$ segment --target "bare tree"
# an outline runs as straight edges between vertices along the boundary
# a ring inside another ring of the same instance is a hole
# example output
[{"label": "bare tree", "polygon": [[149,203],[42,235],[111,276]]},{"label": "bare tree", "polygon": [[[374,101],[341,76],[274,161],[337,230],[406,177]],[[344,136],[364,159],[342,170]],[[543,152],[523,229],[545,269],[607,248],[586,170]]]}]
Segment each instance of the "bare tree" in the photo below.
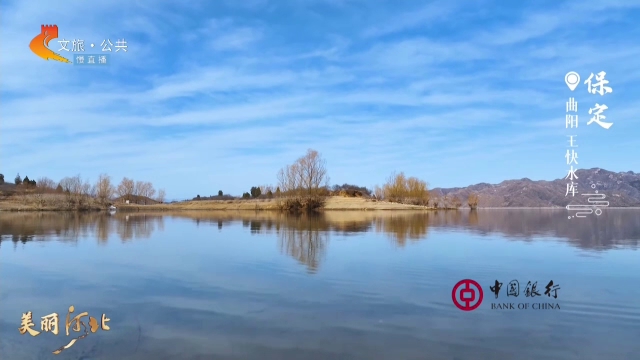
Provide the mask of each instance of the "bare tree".
[{"label": "bare tree", "polygon": [[141,181],[135,181],[134,186],[133,195],[138,196],[143,196],[142,193],[144,192],[145,182]]},{"label": "bare tree", "polygon": [[273,187],[274,186],[266,184],[268,185],[263,185],[259,186],[260,192],[260,194],[265,195],[267,195],[270,191],[273,195],[274,189]]},{"label": "bare tree", "polygon": [[317,194],[322,187],[328,186],[329,178],[327,175],[326,162],[316,150],[309,149],[306,155],[300,159],[300,165],[303,178],[303,185],[309,194]]},{"label": "bare tree", "polygon": [[147,182],[145,188],[145,196],[150,199],[154,197],[156,193],[156,191],[152,183],[151,182]]},{"label": "bare tree", "polygon": [[165,190],[163,189],[159,189],[156,199],[157,202],[163,203],[165,200]]},{"label": "bare tree", "polygon": [[80,175],[77,175],[73,177],[66,177],[61,180],[59,185],[61,186],[63,190],[66,194],[70,205],[82,206],[89,196],[91,189],[91,184],[87,181],[83,181]]},{"label": "bare tree", "polygon": [[383,200],[385,199],[384,195],[384,191],[383,188],[382,188],[377,185],[374,188],[374,197],[378,200]]},{"label": "bare tree", "polygon": [[124,177],[120,183],[116,188],[116,194],[123,199],[127,200],[131,200],[135,190],[135,184],[134,180]]},{"label": "bare tree", "polygon": [[109,175],[105,174],[100,174],[96,183],[93,187],[95,196],[101,203],[105,203],[112,198],[115,192],[115,188],[112,183]]},{"label": "bare tree", "polygon": [[301,184],[299,175],[298,164],[294,163],[295,164],[285,166],[284,168],[279,171],[278,176],[279,187],[283,193],[294,193],[298,192],[301,188]]},{"label": "bare tree", "polygon": [[47,177],[42,177],[37,180],[37,187],[46,190],[52,190],[56,188],[56,184],[55,181]]},{"label": "bare tree", "polygon": [[60,184],[65,192],[77,195],[89,195],[90,190],[91,186],[87,181],[83,181],[80,175],[77,175],[73,177],[66,177],[61,180]]},{"label": "bare tree", "polygon": [[147,199],[148,198],[152,198],[155,194],[155,190],[152,183],[151,182],[137,181],[135,185],[135,189],[134,193],[138,196],[143,198],[143,200],[146,205]]},{"label": "bare tree", "polygon": [[327,175],[326,162],[316,150],[309,149],[306,154],[295,161],[294,164],[284,167],[278,174],[279,187],[282,191],[297,194],[317,195],[321,188],[328,185],[329,179]]},{"label": "bare tree", "polygon": [[262,194],[268,198],[273,198],[275,191],[274,187],[271,185],[265,185],[260,187],[261,189],[261,194]]}]

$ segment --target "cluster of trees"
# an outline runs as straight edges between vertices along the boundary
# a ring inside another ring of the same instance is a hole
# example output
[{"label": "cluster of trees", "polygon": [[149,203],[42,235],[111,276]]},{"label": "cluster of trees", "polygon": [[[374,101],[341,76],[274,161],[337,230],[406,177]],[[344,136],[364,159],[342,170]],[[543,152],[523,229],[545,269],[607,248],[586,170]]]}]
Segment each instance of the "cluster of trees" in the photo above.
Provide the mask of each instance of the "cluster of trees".
[{"label": "cluster of trees", "polygon": [[30,186],[37,186],[37,181],[28,178],[30,177],[26,176],[25,177],[25,178],[21,180],[20,177],[19,173],[18,173],[15,179],[15,181],[16,185],[23,184],[21,185]]},{"label": "cluster of trees", "polygon": [[252,198],[256,198],[260,197],[261,194],[262,196],[262,191],[260,187],[252,187],[250,190],[250,195]]},{"label": "cluster of trees", "polygon": [[257,186],[251,187],[250,191],[243,193],[242,198],[247,199],[254,198],[252,199],[261,198],[273,198],[275,194],[279,194],[281,189],[277,188],[274,193],[272,185],[264,185],[262,186]]},{"label": "cluster of trees", "polygon": [[[27,176],[23,179],[22,178],[19,173],[18,173],[14,179],[14,184],[17,185],[34,186],[38,185],[36,181],[31,179]],[[3,185],[5,182],[5,178],[3,174],[0,174],[0,185]]]},{"label": "cluster of trees", "polygon": [[[278,185],[275,190],[270,185],[260,186],[252,186],[250,191],[242,193],[242,199],[270,198],[274,197],[278,198],[282,208],[291,210],[304,208],[311,209],[321,206],[324,202],[323,197],[331,195],[366,197],[373,197],[379,200],[425,206],[429,206],[445,208],[458,208],[462,206],[462,201],[457,197],[445,196],[441,198],[431,197],[427,182],[415,177],[407,177],[404,173],[392,174],[382,187],[376,186],[373,191],[365,187],[349,184],[329,186],[329,179],[325,161],[317,150],[309,149],[306,154],[280,170],[277,175]],[[478,206],[478,195],[471,194],[467,202],[472,209]],[[224,194],[219,190],[218,199]],[[195,199],[200,200],[201,198],[199,194]],[[214,199],[213,195],[210,199]]]},{"label": "cluster of trees", "polygon": [[[459,198],[445,195],[441,198],[431,196],[427,182],[415,177],[408,177],[403,173],[393,173],[382,187],[376,186],[373,191],[365,187],[349,184],[329,186],[329,179],[325,161],[317,150],[309,149],[306,154],[280,170],[277,175],[279,185],[275,188],[269,185],[254,186],[242,195],[242,199],[270,198],[277,197],[283,209],[311,209],[319,207],[324,203],[323,196],[332,195],[375,197],[375,199],[408,204],[448,208],[459,208],[463,204]],[[165,202],[165,191],[161,189],[157,191],[151,182],[138,181],[125,177],[116,185],[107,174],[101,174],[95,183],[84,180],[79,175],[72,177],[66,177],[57,183],[45,176],[37,181],[26,178],[22,179],[18,173],[14,181],[17,186],[27,184],[40,190],[64,193],[73,201],[80,202],[85,198],[93,198],[104,204],[114,200],[119,200],[146,204],[148,199],[153,199],[159,202]],[[478,207],[478,195],[470,194],[467,200],[468,205],[472,210]],[[218,190],[217,199],[234,198]],[[4,184],[4,175],[0,173],[0,184]],[[203,199],[198,194],[196,200]],[[210,195],[209,199],[217,198]]]},{"label": "cluster of trees", "polygon": [[394,202],[425,206],[428,205],[430,198],[430,193],[426,182],[415,177],[406,177],[404,173],[400,172],[401,173],[391,175],[382,187],[376,186],[374,190],[375,196],[378,199]]},{"label": "cluster of trees", "polygon": [[[278,172],[278,186],[264,185],[251,187],[249,191],[243,193],[241,199],[278,198],[284,202],[291,204],[283,207],[315,207],[318,203],[317,198],[329,194],[327,172],[325,162],[317,151],[309,149],[305,155],[297,159],[293,164],[286,166]],[[208,197],[202,197],[198,194],[193,200],[201,200],[205,199],[218,200],[225,198],[234,198],[230,196],[223,196],[223,192],[220,190],[217,197],[212,196]]]},{"label": "cluster of trees", "polygon": [[462,201],[457,197],[455,196],[445,195],[441,198],[434,197],[431,202],[432,206],[436,208],[455,209],[459,209],[462,205]]},{"label": "cluster of trees", "polygon": [[[446,195],[441,198],[432,197],[427,182],[416,177],[408,177],[402,172],[392,174],[382,187],[376,186],[373,191],[365,187],[349,184],[328,186],[329,179],[325,161],[317,150],[309,149],[305,155],[299,158],[291,164],[284,167],[277,173],[278,185],[275,191],[269,186],[254,186],[247,192],[243,193],[242,198],[247,199],[265,197],[269,198],[274,197],[279,198],[283,208],[287,209],[312,208],[319,207],[324,202],[323,197],[329,195],[375,197],[375,199],[408,204],[446,208],[458,208],[462,206],[462,202],[459,198]],[[478,204],[478,195],[471,194],[467,202],[470,208],[476,208]]]},{"label": "cluster of trees", "polygon": [[[250,191],[243,193],[241,197],[243,199],[272,198],[279,195],[280,191],[278,187],[274,192],[272,185],[264,185],[262,186],[257,186],[251,187]],[[229,195],[224,195],[223,191],[219,190],[217,195],[204,196],[197,195],[193,200],[227,200],[236,199],[236,197]]]},{"label": "cluster of trees", "polygon": [[335,185],[331,188],[333,195],[340,195],[354,197],[362,197],[364,196],[369,197],[372,195],[372,191],[365,187],[358,186],[344,183],[346,184],[340,185]]},{"label": "cluster of trees", "polygon": [[[456,209],[460,208],[464,203],[459,197],[446,194],[441,197],[433,196],[429,190],[427,182],[415,177],[408,177],[402,172],[398,174],[393,173],[382,187],[376,186],[373,195],[376,199],[394,202],[425,206],[431,206],[435,208]],[[468,196],[467,203],[472,210],[478,207],[479,198],[477,194],[472,193]]]},{"label": "cluster of trees", "polygon": [[[113,183],[111,177],[106,174],[100,174],[94,184],[78,175],[71,177],[66,177],[57,182],[47,177],[43,177],[37,180],[39,181],[31,180],[26,176],[23,180],[18,173],[15,179],[15,185],[24,185],[28,184],[35,187],[36,193],[58,193],[65,194],[70,201],[79,204],[85,202],[90,198],[92,198],[103,204],[107,204],[116,197],[122,200],[128,200],[136,202],[146,202],[147,199],[153,199],[159,202],[165,202],[165,191],[162,189],[156,190],[151,182],[141,181],[136,181],[126,177],[118,184]],[[4,176],[0,177],[4,182]]]},{"label": "cluster of trees", "polygon": [[158,190],[156,196],[156,190],[151,182],[141,181],[135,181],[132,179],[124,177],[120,183],[116,186],[111,185],[110,178],[106,175],[100,175],[99,184],[102,179],[102,189],[104,190],[104,194],[111,193],[112,197],[114,193],[120,200],[146,204],[148,199],[154,199],[159,202],[164,202],[165,198],[165,191],[162,189]]},{"label": "cluster of trees", "polygon": [[222,190],[219,190],[217,194],[218,195],[201,196],[199,194],[192,200],[231,200],[236,199],[236,197],[229,195],[225,195]]}]

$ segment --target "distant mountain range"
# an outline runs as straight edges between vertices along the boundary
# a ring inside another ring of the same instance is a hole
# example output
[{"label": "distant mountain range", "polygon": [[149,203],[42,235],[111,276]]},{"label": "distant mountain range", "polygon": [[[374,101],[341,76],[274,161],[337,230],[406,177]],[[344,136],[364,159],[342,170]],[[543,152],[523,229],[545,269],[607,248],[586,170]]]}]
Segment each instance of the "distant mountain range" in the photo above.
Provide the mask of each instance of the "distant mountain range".
[{"label": "distant mountain range", "polygon": [[497,184],[482,183],[462,188],[436,188],[432,190],[434,196],[451,198],[458,197],[466,205],[469,194],[474,193],[479,196],[478,207],[564,207],[569,204],[587,204],[586,196],[581,194],[593,193],[597,190],[599,194],[605,194],[610,207],[640,207],[640,173],[628,172],[613,172],[598,168],[576,170],[577,179],[573,179],[577,186],[577,193],[573,196],[566,196],[568,179],[558,179],[551,181],[533,181],[527,178],[516,180],[507,180]]}]

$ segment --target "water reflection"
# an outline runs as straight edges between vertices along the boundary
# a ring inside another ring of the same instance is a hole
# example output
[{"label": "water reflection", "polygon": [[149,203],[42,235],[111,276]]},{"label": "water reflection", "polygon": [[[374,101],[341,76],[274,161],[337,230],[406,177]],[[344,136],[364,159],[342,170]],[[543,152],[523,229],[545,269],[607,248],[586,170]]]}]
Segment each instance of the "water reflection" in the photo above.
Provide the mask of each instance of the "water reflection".
[{"label": "water reflection", "polygon": [[[326,254],[326,248],[329,240],[329,236],[327,232],[321,230],[323,219],[318,217],[312,217],[304,220],[300,219],[296,222],[301,226],[291,227],[284,227],[278,230],[278,241],[281,252],[286,254],[294,258],[302,264],[306,265],[309,272],[314,273],[317,271],[319,264]],[[267,232],[269,228],[269,222],[267,222]]]},{"label": "water reflection", "polygon": [[[632,358],[638,351],[636,336],[640,310],[635,301],[640,295],[638,288],[628,286],[639,281],[636,256],[630,251],[611,251],[596,257],[577,256],[571,249],[546,240],[529,247],[503,241],[531,241],[547,237],[599,253],[615,247],[638,248],[640,211],[610,209],[600,217],[568,222],[564,211],[534,210],[489,210],[450,212],[330,212],[315,216],[289,216],[267,212],[205,212],[105,214],[37,213],[0,213],[1,277],[0,308],[0,352],[8,359],[51,358],[51,351],[61,345],[59,337],[26,338],[17,331],[21,312],[28,310],[40,315],[75,304],[90,312],[104,312],[112,316],[113,331],[89,337],[56,358],[61,359],[358,359],[516,359],[530,360]],[[472,313],[461,312],[451,304],[451,286],[468,275],[488,286],[498,279],[523,278],[552,279],[562,287],[562,312],[496,312],[487,305]],[[79,272],[70,270],[70,261],[88,262]],[[301,262],[313,276],[307,276],[291,259]],[[57,246],[56,241],[77,242],[78,246]],[[402,251],[389,251],[389,242]],[[48,262],[48,267],[32,266]]]},{"label": "water reflection", "polygon": [[0,245],[8,240],[12,241],[16,246],[19,241],[24,244],[30,241],[41,241],[56,240],[64,242],[75,242],[84,238],[94,238],[100,243],[106,243],[112,235],[116,235],[123,242],[135,239],[148,238],[157,230],[163,231],[164,227],[163,216],[142,214],[131,216],[127,215],[115,216],[98,213],[84,213],[50,212],[48,213],[10,213],[0,214]]},{"label": "water reflection", "polygon": [[6,213],[0,215],[0,245],[10,240],[16,245],[20,242],[55,240],[67,242],[75,242],[83,238],[94,238],[100,243],[105,243],[114,236],[124,242],[136,239],[149,238],[156,231],[163,231],[165,217],[193,220],[197,225],[216,226],[219,230],[238,221],[253,234],[276,234],[282,252],[306,265],[310,273],[316,271],[324,256],[331,234],[346,236],[360,233],[371,232],[385,234],[397,247],[404,247],[413,242],[428,239],[429,230],[463,230],[484,236],[497,233],[511,240],[530,241],[540,237],[550,237],[562,239],[581,249],[605,250],[620,246],[637,248],[640,237],[640,210],[610,209],[598,217],[568,220],[565,211],[538,209],[522,209],[502,210],[418,212],[331,212],[313,215],[290,215],[266,212],[183,212],[170,214],[146,213],[115,214],[111,215],[92,213]]}]

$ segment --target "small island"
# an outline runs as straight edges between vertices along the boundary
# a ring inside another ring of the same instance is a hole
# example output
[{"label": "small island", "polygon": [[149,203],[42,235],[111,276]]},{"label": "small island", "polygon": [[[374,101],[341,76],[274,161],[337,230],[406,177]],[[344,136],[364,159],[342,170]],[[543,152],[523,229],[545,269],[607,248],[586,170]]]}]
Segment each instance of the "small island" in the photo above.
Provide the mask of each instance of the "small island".
[{"label": "small island", "polygon": [[[0,174],[0,211],[169,211],[192,210],[246,210],[294,212],[338,210],[416,210],[457,209],[463,206],[463,199],[453,196],[433,196],[426,181],[400,173],[393,173],[382,186],[376,186],[372,189],[360,186],[347,184],[330,186],[326,162],[318,151],[309,148],[306,154],[281,169],[277,174],[277,185],[255,186],[240,196],[227,195],[220,189],[216,195],[202,196],[198,194],[190,200],[166,202],[166,193],[164,189],[156,190],[151,182],[135,180],[125,177],[116,185],[108,174],[101,174],[94,183],[84,179],[79,175],[65,178],[57,182],[45,177],[35,180],[17,175],[13,184],[5,183],[4,176]],[[478,196],[470,193],[464,200],[470,209],[478,207]]]}]

